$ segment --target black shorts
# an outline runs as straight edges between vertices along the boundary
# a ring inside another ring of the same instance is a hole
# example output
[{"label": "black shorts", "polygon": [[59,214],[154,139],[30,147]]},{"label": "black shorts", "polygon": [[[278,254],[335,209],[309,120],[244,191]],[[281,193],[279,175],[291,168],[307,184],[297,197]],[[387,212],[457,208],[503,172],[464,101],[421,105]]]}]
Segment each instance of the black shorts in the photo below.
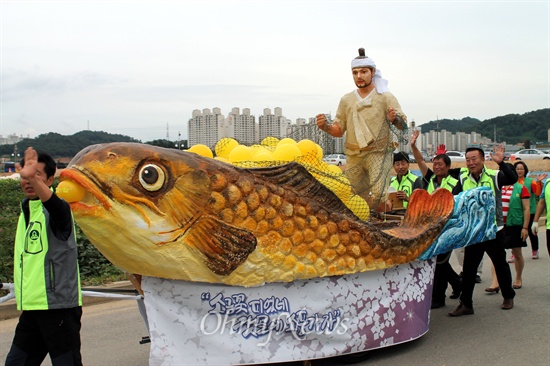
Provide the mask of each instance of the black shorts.
[{"label": "black shorts", "polygon": [[523,247],[527,247],[527,242],[522,240],[521,236],[522,226],[505,226],[505,233],[506,236],[505,241],[505,249],[519,248]]}]

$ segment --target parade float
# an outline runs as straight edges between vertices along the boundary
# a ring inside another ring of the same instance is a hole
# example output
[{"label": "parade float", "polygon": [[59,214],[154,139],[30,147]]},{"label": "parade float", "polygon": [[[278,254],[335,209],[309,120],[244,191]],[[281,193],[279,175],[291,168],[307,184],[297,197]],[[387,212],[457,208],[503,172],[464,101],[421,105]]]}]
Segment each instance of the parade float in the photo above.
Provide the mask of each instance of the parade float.
[{"label": "parade float", "polygon": [[91,242],[114,264],[128,272],[140,275],[151,341],[150,364],[248,364],[316,359],[359,352],[409,341],[428,332],[435,255],[485,240],[495,235],[493,196],[489,189],[475,189],[455,197],[447,190],[438,190],[431,195],[422,190],[414,191],[403,220],[387,221],[371,217],[367,203],[354,193],[340,170],[336,171],[322,162],[322,150],[313,142],[288,143],[281,149],[280,142],[247,147],[226,140],[216,151],[216,159],[210,149],[199,146],[183,151],[131,143],[117,143],[91,146],[81,151],[61,174],[57,193],[69,202],[77,222]]}]

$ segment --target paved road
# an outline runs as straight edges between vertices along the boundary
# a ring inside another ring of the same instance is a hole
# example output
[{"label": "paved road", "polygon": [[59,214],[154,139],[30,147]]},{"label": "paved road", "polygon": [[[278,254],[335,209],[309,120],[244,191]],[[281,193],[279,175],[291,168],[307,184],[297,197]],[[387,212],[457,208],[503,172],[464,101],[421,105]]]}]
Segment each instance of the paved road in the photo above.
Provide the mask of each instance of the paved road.
[{"label": "paved road", "polygon": [[[499,295],[487,295],[483,290],[490,284],[490,261],[486,258],[484,265],[483,282],[476,287],[474,297],[475,315],[451,319],[446,314],[458,304],[457,300],[447,300],[447,307],[431,311],[431,322],[429,332],[416,341],[372,351],[368,360],[357,363],[357,365],[450,365],[550,365],[550,260],[544,239],[541,244],[541,258],[536,261],[527,256],[524,274],[524,287],[517,291],[514,310],[504,311],[499,308],[503,298]],[[85,365],[100,365],[143,366],[148,365],[149,344],[139,345],[140,338],[146,335],[146,330],[134,300],[119,300],[111,302],[85,306],[82,333],[82,354]],[[0,320],[0,360],[2,364],[10,345],[17,319]],[[342,364],[337,358],[313,361],[313,366],[325,366]],[[524,255],[530,254],[530,248],[524,248]],[[284,364],[295,366],[302,365],[296,362]],[[48,359],[43,365],[51,365]],[[539,237],[544,238],[544,232]]]}]

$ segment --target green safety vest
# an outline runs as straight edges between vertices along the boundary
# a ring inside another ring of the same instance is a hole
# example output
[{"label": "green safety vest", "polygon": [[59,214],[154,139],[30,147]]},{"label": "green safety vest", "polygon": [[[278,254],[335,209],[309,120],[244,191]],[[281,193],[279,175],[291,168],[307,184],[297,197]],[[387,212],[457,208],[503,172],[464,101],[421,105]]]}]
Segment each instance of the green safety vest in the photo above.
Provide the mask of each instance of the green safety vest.
[{"label": "green safety vest", "polygon": [[[16,235],[14,251],[14,287],[18,310],[42,310],[68,308],[82,306],[77,250],[74,229],[74,225],[69,239],[63,241],[57,238],[51,230],[48,211],[43,207],[41,200],[31,200],[25,199],[21,206],[23,210],[19,218]],[[28,205],[29,210],[28,225],[23,212]]]},{"label": "green safety vest", "polygon": [[[458,180],[449,175],[445,178],[441,181],[440,188],[448,189],[451,193],[456,186],[458,182]],[[427,188],[427,192],[432,194],[434,190],[435,192],[435,185],[434,183],[437,178],[435,174],[431,176],[429,184]]]},{"label": "green safety vest", "polygon": [[[395,188],[398,191],[403,191],[410,197],[413,191],[413,186],[418,177],[409,170],[406,175],[402,176],[401,182],[398,181],[397,176],[393,176],[390,181],[390,186]],[[403,207],[407,209],[408,201],[403,201]]]},{"label": "green safety vest", "polygon": [[518,183],[514,183],[513,190],[510,199],[506,223],[506,226],[523,226],[524,220],[522,200],[520,196],[522,191],[522,185]]},{"label": "green safety vest", "polygon": [[494,193],[495,197],[495,202],[496,206],[495,213],[495,220],[498,227],[503,227],[502,204],[502,200],[501,193],[500,189],[497,189],[496,180],[496,176],[499,172],[495,170],[489,169],[484,168],[480,176],[479,181],[477,181],[472,177],[467,169],[462,168],[460,178],[463,188],[463,192],[474,188],[486,186],[492,189]]}]

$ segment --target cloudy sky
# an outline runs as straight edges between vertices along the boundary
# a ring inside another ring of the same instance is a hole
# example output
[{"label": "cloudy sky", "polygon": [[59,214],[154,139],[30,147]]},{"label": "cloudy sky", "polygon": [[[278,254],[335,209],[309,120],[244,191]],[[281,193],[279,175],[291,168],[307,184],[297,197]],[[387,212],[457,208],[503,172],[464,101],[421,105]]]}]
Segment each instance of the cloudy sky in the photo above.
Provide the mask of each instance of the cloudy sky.
[{"label": "cloudy sky", "polygon": [[323,113],[335,113],[340,97],[354,88],[349,65],[361,46],[374,59],[409,119],[421,124],[439,118],[459,119],[468,116],[482,120],[511,113],[522,113],[550,107],[550,6],[548,1],[282,1],[7,1],[1,0],[1,112],[0,135],[16,134],[33,137],[48,131],[68,135],[87,129],[123,134],[145,141],[166,138],[169,125],[169,139],[176,140],[178,132],[187,138],[187,122],[193,110],[219,107],[225,116],[233,107],[248,108],[258,117],[267,108],[281,107],[285,116],[293,121]]}]

